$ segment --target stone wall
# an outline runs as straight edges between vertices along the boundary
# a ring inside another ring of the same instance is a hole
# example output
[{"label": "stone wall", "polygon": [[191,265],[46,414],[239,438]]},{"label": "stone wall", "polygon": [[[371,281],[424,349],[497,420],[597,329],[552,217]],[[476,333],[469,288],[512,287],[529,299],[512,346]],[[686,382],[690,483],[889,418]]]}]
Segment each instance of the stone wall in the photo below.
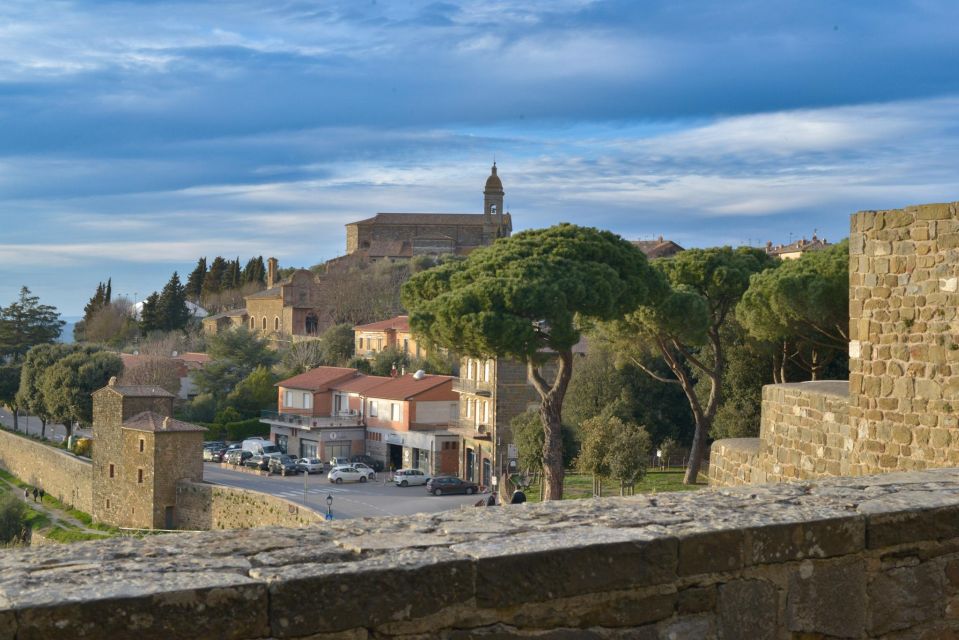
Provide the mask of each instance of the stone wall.
[{"label": "stone wall", "polygon": [[709,484],[713,486],[733,486],[753,483],[753,472],[756,466],[760,447],[760,438],[730,438],[717,441],[712,445],[708,472],[709,476]]},{"label": "stone wall", "polygon": [[323,515],[297,504],[275,496],[233,487],[183,481],[178,484],[176,502],[176,520],[180,529],[192,530],[241,529],[256,527],[298,527],[323,520]]},{"label": "stone wall", "polygon": [[[711,483],[771,482],[835,475],[860,475],[879,472],[959,465],[959,439],[956,435],[959,398],[959,205],[955,203],[914,206],[897,210],[860,212],[851,217],[850,251],[850,376],[847,399],[842,398],[845,382],[819,382],[812,395],[793,385],[778,385],[764,388],[762,427],[755,458],[743,458],[740,445],[715,442],[711,455]],[[742,458],[748,468],[736,469]]]},{"label": "stone wall", "polygon": [[207,638],[415,639],[528,638],[754,640],[789,638],[885,638],[889,640],[954,638],[959,632],[959,471],[942,469],[862,478],[604,499],[463,509],[436,514],[325,523],[297,529],[259,529],[108,540],[63,548],[5,552],[0,586],[0,637],[22,640],[70,638],[202,639]]},{"label": "stone wall", "polygon": [[23,481],[43,489],[62,502],[87,513],[92,513],[93,504],[92,473],[92,465],[91,461],[20,435],[0,429],[0,466]]}]

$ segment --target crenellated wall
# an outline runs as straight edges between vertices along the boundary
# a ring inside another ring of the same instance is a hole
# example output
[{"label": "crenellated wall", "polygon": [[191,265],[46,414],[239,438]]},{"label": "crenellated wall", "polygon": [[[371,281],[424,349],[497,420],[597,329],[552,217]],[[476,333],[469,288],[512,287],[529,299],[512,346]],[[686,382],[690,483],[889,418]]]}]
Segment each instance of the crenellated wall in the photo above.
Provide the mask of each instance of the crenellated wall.
[{"label": "crenellated wall", "polygon": [[716,485],[772,482],[840,475],[853,475],[959,465],[959,435],[957,429],[959,402],[959,209],[955,203],[914,206],[898,210],[861,212],[852,216],[850,240],[850,381],[833,381],[764,387],[760,437],[749,443],[717,441],[711,452],[710,483]]},{"label": "crenellated wall", "polygon": [[295,638],[317,640],[523,639],[756,640],[788,638],[885,638],[889,640],[955,638],[959,627],[959,470],[939,470],[683,493],[462,509],[442,513],[325,523],[292,529],[270,528],[153,536],[4,552],[0,593],[0,637],[20,640],[98,638],[150,640]]}]

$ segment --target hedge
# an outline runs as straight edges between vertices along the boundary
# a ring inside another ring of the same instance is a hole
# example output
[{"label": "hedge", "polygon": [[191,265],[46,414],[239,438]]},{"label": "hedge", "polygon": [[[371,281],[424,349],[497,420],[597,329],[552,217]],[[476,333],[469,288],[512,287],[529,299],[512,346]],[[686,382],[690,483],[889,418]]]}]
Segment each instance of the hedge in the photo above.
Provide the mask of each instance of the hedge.
[{"label": "hedge", "polygon": [[222,424],[205,424],[208,440],[240,441],[254,436],[268,437],[270,433],[270,429],[269,425],[263,423],[257,418],[250,419]]}]

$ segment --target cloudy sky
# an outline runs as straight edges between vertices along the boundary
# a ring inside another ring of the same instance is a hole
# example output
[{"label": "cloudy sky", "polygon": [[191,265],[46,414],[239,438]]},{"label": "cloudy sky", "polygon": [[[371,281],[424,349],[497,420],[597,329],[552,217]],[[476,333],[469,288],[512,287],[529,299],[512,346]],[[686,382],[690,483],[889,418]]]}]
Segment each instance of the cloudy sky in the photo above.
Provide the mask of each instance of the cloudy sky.
[{"label": "cloudy sky", "polygon": [[847,235],[850,212],[959,198],[959,3],[952,1],[782,1],[493,0],[434,2],[375,0],[76,0],[3,0],[0,4],[0,305],[11,301],[22,283],[67,315],[78,315],[99,281],[112,276],[114,293],[142,296],[161,287],[173,270],[190,271],[198,256],[277,256],[283,266],[309,266],[344,252],[344,223],[383,211],[481,211],[483,184],[495,155],[517,229],[568,221],[609,228],[631,239],[664,235],[686,246],[790,241],[817,232],[831,240]]}]

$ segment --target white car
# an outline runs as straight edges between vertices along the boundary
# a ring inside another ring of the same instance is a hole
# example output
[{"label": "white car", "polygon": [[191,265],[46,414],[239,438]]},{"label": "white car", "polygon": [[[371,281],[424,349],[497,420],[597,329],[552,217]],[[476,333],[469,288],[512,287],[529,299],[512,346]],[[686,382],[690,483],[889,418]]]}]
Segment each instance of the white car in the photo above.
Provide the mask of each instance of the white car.
[{"label": "white car", "polygon": [[301,458],[296,461],[296,465],[302,469],[304,473],[308,474],[313,473],[322,472],[326,469],[323,461],[318,458]]},{"label": "white car", "polygon": [[344,482],[359,482],[363,483],[367,482],[368,476],[363,471],[359,470],[352,466],[341,466],[333,468],[329,473],[328,476],[329,481],[333,483],[340,484]]},{"label": "white car", "polygon": [[428,482],[429,478],[424,472],[418,469],[400,469],[394,472],[394,481],[397,486],[405,487],[415,485],[424,485]]},{"label": "white car", "polygon": [[369,480],[375,480],[376,474],[375,470],[371,467],[361,462],[357,462],[352,464],[348,465],[366,474]]}]

